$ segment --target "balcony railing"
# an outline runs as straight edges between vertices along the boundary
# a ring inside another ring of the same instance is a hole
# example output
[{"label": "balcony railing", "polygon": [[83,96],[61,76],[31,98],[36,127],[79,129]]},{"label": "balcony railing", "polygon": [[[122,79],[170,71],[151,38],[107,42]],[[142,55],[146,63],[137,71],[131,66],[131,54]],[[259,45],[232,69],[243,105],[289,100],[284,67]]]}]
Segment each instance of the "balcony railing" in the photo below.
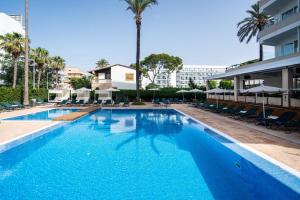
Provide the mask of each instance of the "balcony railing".
[{"label": "balcony railing", "polygon": [[287,26],[300,21],[300,13],[298,12],[285,19],[273,24],[274,25],[266,26],[264,30],[261,31],[258,35],[258,39],[260,39],[265,36],[270,34]]},{"label": "balcony railing", "polygon": [[261,8],[263,6],[271,0],[260,0],[260,3],[259,1]]}]

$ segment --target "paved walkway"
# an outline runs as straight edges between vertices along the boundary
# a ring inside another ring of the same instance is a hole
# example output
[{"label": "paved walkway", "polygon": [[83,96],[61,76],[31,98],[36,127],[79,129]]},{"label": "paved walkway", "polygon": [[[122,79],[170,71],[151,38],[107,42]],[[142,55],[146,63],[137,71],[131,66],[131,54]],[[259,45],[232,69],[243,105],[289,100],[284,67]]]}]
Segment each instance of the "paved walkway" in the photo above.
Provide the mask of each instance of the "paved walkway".
[{"label": "paved walkway", "polygon": [[173,107],[199,120],[237,140],[244,144],[245,144],[289,166],[290,167],[300,171],[300,134],[298,133],[287,134],[282,131],[275,131],[262,127],[258,126],[245,122],[238,121],[224,116],[199,109],[191,107],[187,105],[173,105]]},{"label": "paved walkway", "polygon": [[29,133],[37,130],[46,128],[52,125],[54,125],[58,122],[46,121],[1,121],[0,126],[0,144],[3,143],[7,142],[11,140],[25,135]]}]

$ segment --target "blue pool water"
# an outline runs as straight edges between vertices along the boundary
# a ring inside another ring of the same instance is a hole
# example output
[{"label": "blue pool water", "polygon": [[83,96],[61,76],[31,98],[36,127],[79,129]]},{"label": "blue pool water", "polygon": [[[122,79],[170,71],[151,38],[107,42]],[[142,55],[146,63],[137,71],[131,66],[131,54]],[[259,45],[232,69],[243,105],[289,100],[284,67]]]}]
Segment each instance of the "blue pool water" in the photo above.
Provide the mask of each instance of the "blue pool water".
[{"label": "blue pool water", "polygon": [[72,123],[61,126],[48,131],[42,136],[0,154],[0,200],[27,199],[31,200],[38,199],[90,200],[94,199],[105,200],[167,200],[171,199],[186,200],[192,199],[207,200],[219,199],[223,200],[282,199],[299,199],[300,183],[299,178],[293,176],[261,158],[218,135],[187,117],[173,110],[101,110]]},{"label": "blue pool water", "polygon": [[26,115],[19,116],[7,119],[5,120],[50,120],[54,118],[62,116],[68,114],[72,112],[75,112],[79,110],[80,109],[70,108],[68,109],[53,109],[36,113],[34,113]]}]

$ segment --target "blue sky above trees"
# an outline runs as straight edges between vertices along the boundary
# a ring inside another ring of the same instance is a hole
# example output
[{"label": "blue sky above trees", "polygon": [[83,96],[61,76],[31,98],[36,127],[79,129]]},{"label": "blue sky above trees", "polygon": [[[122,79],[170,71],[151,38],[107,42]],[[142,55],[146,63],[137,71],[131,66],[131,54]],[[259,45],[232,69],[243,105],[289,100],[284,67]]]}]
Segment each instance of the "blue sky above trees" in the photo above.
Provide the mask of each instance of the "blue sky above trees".
[{"label": "blue sky above trees", "polygon": [[[240,44],[236,35],[237,30],[236,24],[246,16],[245,11],[256,1],[252,0],[228,0],[224,1],[216,0],[207,1],[201,0],[159,0],[159,5],[147,10],[143,16],[142,33],[142,44],[141,48],[142,58],[152,53],[160,53],[164,52],[181,57],[185,64],[197,64],[228,65],[258,58],[258,45],[254,41],[249,44]],[[135,34],[136,30],[132,12],[126,11],[126,4],[121,0],[78,0],[74,1],[66,0],[30,0],[30,35],[33,47],[41,46],[49,50],[52,55],[59,55],[65,58],[68,65],[76,66],[84,70],[88,70],[95,66],[96,61],[103,57],[107,59],[112,63],[130,64],[135,62]],[[24,0],[0,0],[0,12],[11,14],[24,13]]]}]

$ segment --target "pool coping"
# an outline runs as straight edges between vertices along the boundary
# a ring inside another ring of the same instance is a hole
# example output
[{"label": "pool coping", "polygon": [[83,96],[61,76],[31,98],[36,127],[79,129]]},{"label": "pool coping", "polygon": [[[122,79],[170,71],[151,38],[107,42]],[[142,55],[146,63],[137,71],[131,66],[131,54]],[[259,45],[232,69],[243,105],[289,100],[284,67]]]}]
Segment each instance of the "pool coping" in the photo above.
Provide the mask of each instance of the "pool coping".
[{"label": "pool coping", "polygon": [[65,122],[53,122],[53,123],[44,127],[37,129],[33,131],[28,132],[22,135],[9,140],[2,143],[0,143],[0,154],[13,148],[25,143],[38,137],[45,134],[49,129],[53,129],[57,127],[61,126],[65,124]]},{"label": "pool coping", "polygon": [[[36,111],[25,114],[18,115],[11,117],[0,118],[0,120],[9,120],[13,118],[20,117],[28,115],[30,115],[38,113],[52,110],[57,109],[78,109],[75,107],[69,107],[71,108],[61,107],[62,108],[58,107],[52,107],[54,108],[49,108],[42,111]],[[53,121],[51,120],[29,120],[32,121]],[[15,120],[17,121],[18,121],[20,120]],[[14,120],[10,120],[13,121],[14,121]]]},{"label": "pool coping", "polygon": [[[300,172],[279,161],[269,156],[264,153],[257,150],[249,146],[218,130],[214,128],[187,114],[182,111],[181,111],[176,108],[171,108],[174,110],[191,119],[203,126],[205,128],[209,129],[215,133],[221,136],[239,146],[256,155],[264,159],[272,164],[293,175],[299,178],[300,180]],[[243,157],[243,156],[238,153],[239,152],[233,151],[236,153]]]},{"label": "pool coping", "polygon": [[[50,121],[53,123],[51,124],[46,126],[29,132],[22,135],[9,140],[2,143],[0,143],[0,154],[13,148],[23,144],[38,137],[43,135],[47,133],[47,130],[54,129],[67,124],[70,123],[77,121],[86,116],[87,115],[84,115],[79,118],[75,120],[71,121],[62,121],[42,120],[31,120],[32,122],[37,121]],[[47,111],[55,109],[59,109],[55,107],[44,111]],[[38,112],[29,113],[32,114],[40,112],[44,112],[42,111],[36,111]],[[65,109],[70,109],[68,108],[62,108]],[[10,117],[7,119],[12,118],[14,117]],[[23,121],[21,120],[16,120],[19,121]],[[20,115],[18,116],[22,116],[24,115]],[[2,119],[0,119],[0,120],[4,120]],[[15,120],[10,120],[13,121]]]}]

